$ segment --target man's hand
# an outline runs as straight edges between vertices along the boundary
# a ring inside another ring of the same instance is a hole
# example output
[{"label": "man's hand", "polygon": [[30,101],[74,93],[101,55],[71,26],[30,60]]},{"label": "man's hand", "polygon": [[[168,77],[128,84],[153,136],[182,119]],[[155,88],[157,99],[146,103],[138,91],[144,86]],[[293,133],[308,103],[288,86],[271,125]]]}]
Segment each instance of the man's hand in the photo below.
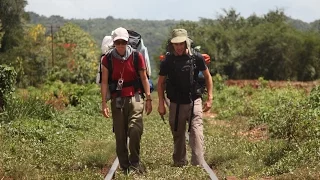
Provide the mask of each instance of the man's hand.
[{"label": "man's hand", "polygon": [[160,115],[160,116],[164,116],[166,113],[166,109],[164,105],[164,103],[159,103],[158,110],[158,111]]},{"label": "man's hand", "polygon": [[152,103],[151,99],[147,99],[146,101],[145,110],[147,115],[149,115],[152,111]]},{"label": "man's hand", "polygon": [[104,117],[109,118],[110,116],[110,112],[108,106],[107,107],[106,103],[103,103],[102,108],[102,115],[103,113]]},{"label": "man's hand", "polygon": [[203,108],[203,112],[206,112],[210,110],[212,106],[212,99],[211,98],[209,99],[204,103]]}]

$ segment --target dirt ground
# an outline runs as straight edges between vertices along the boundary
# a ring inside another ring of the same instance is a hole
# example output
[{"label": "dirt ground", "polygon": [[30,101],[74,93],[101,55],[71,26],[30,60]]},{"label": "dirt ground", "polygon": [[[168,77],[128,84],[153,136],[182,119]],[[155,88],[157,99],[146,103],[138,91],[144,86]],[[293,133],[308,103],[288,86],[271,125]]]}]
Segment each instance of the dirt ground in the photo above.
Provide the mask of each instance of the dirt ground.
[{"label": "dirt ground", "polygon": [[[318,81],[310,81],[306,82],[298,81],[266,81],[265,87],[266,86],[272,88],[281,88],[285,87],[290,86],[298,88],[302,88],[308,92],[310,92],[312,88],[313,88],[320,85],[320,80],[316,80]],[[262,86],[262,83],[258,80],[227,80],[225,83],[226,85],[231,86],[237,86],[242,87],[249,86],[247,85],[254,87],[252,88],[257,88]]]}]

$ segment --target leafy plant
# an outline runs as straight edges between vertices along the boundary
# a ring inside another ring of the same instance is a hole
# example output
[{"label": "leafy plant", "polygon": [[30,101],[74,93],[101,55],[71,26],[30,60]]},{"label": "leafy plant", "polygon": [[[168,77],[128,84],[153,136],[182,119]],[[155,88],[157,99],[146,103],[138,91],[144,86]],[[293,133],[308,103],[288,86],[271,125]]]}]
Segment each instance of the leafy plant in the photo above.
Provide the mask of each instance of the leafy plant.
[{"label": "leafy plant", "polygon": [[14,92],[15,88],[16,73],[14,69],[14,68],[4,65],[0,65],[0,113],[6,105],[8,100],[8,98],[10,98],[11,93]]}]

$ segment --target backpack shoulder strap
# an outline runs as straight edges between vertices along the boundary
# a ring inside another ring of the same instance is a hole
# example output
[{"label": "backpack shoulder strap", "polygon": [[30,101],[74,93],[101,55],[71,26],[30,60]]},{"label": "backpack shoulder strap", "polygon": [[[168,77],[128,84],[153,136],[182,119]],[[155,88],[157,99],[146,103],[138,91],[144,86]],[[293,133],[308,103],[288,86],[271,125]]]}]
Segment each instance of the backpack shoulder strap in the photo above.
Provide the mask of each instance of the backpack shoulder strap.
[{"label": "backpack shoulder strap", "polygon": [[195,54],[193,53],[190,58],[191,62],[190,69],[190,77],[191,91],[192,93],[194,86],[193,88],[194,84],[194,76],[195,72],[196,58]]},{"label": "backpack shoulder strap", "polygon": [[112,82],[112,75],[113,71],[112,73],[113,67],[112,57],[111,53],[108,53],[106,59],[107,57],[108,69],[108,79],[109,83]]},{"label": "backpack shoulder strap", "polygon": [[139,53],[136,51],[134,51],[133,54],[133,61],[134,67],[138,76],[139,76]]},{"label": "backpack shoulder strap", "polygon": [[102,73],[102,61],[105,56],[105,54],[103,54],[100,56],[99,69],[99,73]]}]

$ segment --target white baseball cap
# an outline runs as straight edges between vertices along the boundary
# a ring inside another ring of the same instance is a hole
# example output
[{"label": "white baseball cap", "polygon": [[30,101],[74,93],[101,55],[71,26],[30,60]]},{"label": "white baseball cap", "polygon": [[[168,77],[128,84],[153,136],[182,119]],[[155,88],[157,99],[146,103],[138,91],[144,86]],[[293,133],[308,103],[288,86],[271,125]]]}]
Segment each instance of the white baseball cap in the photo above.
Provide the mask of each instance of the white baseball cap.
[{"label": "white baseball cap", "polygon": [[114,30],[112,35],[113,41],[115,41],[121,39],[127,41],[128,41],[129,37],[128,31],[124,28],[122,27],[120,27]]}]

